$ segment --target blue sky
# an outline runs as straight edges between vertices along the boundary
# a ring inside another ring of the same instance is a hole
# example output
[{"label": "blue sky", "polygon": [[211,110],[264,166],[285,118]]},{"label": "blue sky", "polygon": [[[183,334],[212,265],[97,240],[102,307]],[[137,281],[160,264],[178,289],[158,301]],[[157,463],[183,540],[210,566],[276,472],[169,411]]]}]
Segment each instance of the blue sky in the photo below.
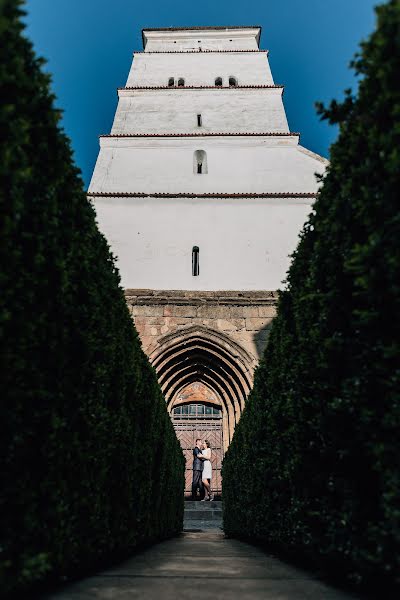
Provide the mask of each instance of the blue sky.
[{"label": "blue sky", "polygon": [[64,124],[75,151],[75,159],[88,186],[98,151],[98,135],[110,131],[117,101],[116,88],[125,84],[134,50],[142,50],[141,31],[142,27],[236,25],[262,25],[261,48],[270,50],[270,62],[275,83],[285,84],[284,101],[291,131],[301,131],[301,144],[324,156],[329,156],[329,147],[337,135],[334,128],[319,120],[314,108],[314,101],[321,100],[327,103],[333,98],[342,98],[344,89],[356,86],[355,78],[348,65],[360,42],[373,30],[375,20],[373,8],[379,0],[203,0],[199,2],[187,0],[37,0],[27,0],[27,35],[33,40],[36,52],[48,60],[47,68],[53,75],[53,89],[57,97],[57,105],[64,110]]}]

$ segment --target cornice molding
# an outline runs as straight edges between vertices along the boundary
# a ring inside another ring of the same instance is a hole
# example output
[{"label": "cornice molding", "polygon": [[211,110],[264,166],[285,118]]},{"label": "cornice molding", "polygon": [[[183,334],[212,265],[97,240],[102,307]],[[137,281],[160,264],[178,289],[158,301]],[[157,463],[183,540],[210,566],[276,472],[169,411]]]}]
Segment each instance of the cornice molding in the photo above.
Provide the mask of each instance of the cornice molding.
[{"label": "cornice molding", "polygon": [[277,85],[249,85],[241,86],[239,85],[234,87],[226,86],[159,86],[133,86],[117,87],[117,92],[121,91],[160,90],[196,90],[205,89],[226,90],[257,89],[282,89],[285,87],[282,85]]},{"label": "cornice molding", "polygon": [[184,31],[232,31],[236,30],[257,29],[261,29],[261,25],[227,25],[223,26],[186,26],[178,27],[180,26],[160,27],[143,27],[142,32],[152,31],[153,32],[161,32]]},{"label": "cornice molding", "polygon": [[238,306],[259,305],[276,306],[279,296],[278,291],[206,291],[176,290],[131,289],[124,290],[125,297],[129,305],[193,305],[199,306],[204,305],[233,305]]},{"label": "cornice molding", "polygon": [[103,134],[99,135],[99,138],[150,138],[154,137],[159,138],[192,137],[235,137],[239,136],[244,137],[250,136],[251,137],[300,137],[300,132],[202,132],[200,133],[194,132],[192,133],[138,133],[116,134]]},{"label": "cornice molding", "polygon": [[318,192],[274,192],[256,193],[252,192],[228,193],[215,192],[205,193],[182,192],[176,193],[169,193],[158,192],[154,193],[136,192],[92,192],[88,191],[86,196],[95,198],[98,197],[125,197],[154,198],[315,198],[318,196]]},{"label": "cornice molding", "polygon": [[143,50],[141,51],[134,51],[132,55],[139,54],[195,54],[218,53],[265,53],[269,56],[269,50],[265,49],[245,50],[247,49],[239,50],[241,49],[225,50],[197,49],[199,50],[180,50],[150,51]]}]

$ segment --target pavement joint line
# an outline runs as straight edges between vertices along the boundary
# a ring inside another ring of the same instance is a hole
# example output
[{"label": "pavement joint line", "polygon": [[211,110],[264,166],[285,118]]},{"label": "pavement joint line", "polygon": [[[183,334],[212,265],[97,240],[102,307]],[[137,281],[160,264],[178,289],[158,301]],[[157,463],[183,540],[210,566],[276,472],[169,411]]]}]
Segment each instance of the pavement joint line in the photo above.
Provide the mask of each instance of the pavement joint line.
[{"label": "pavement joint line", "polygon": [[[234,554],[234,555],[213,556],[213,559],[237,558],[241,560],[247,557],[254,558],[260,560],[266,560],[268,561],[273,560],[273,557],[260,557],[257,555],[251,555],[247,554],[241,555]],[[185,555],[170,554],[166,555],[159,555],[157,556],[173,557],[171,558],[181,559],[192,558],[196,559],[198,558],[195,554],[191,555]],[[147,556],[142,559],[147,561]]]},{"label": "pavement joint line", "polygon": [[133,579],[140,578],[147,579],[145,578],[154,579],[197,579],[204,580],[202,579],[225,580],[251,580],[280,581],[321,581],[313,576],[307,577],[308,576],[303,577],[271,576],[237,576],[231,575],[219,576],[206,574],[202,576],[198,575],[184,575],[150,574],[100,574],[98,575],[94,575],[93,578],[110,578],[108,579],[116,578]]}]

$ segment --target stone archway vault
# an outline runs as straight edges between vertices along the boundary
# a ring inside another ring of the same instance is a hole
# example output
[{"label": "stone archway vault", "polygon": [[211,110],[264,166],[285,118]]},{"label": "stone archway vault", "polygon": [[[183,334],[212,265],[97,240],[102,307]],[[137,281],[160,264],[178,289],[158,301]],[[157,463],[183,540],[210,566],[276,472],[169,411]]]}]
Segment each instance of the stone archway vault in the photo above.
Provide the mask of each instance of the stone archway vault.
[{"label": "stone archway vault", "polygon": [[201,326],[194,326],[178,330],[159,339],[157,346],[151,353],[149,357],[157,373],[158,379],[166,400],[167,406],[170,412],[176,402],[180,392],[191,383],[200,382],[214,392],[216,397],[220,399],[223,412],[224,449],[226,450],[232,438],[235,426],[239,419],[252,385],[253,368],[254,360],[245,350],[223,333]]}]

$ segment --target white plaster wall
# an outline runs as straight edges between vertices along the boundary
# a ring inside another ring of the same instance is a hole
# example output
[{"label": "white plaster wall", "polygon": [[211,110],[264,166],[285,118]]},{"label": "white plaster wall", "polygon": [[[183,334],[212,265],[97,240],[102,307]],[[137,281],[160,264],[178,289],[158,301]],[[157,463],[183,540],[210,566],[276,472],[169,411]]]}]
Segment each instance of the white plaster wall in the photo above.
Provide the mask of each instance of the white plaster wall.
[{"label": "white plaster wall", "polygon": [[169,77],[173,77],[177,80],[183,77],[187,86],[214,85],[216,77],[222,77],[224,86],[229,86],[229,76],[236,77],[239,85],[270,85],[274,83],[269,65],[267,53],[214,53],[150,54],[144,53],[135,54],[131,69],[125,86],[167,86]]},{"label": "white plaster wall", "polygon": [[[289,256],[296,247],[299,233],[311,207],[310,201],[302,199],[212,199],[97,198],[95,204],[99,226],[111,245],[112,251],[116,254],[124,288],[178,289],[195,290],[274,290],[280,288],[289,264]],[[200,276],[194,278],[191,273],[191,252],[194,245],[200,247]]]},{"label": "white plaster wall", "polygon": [[258,42],[259,28],[243,29],[236,29],[228,28],[225,30],[199,30],[195,31],[191,30],[165,31],[145,31],[144,36],[146,41],[145,52],[164,51],[198,50],[200,48],[203,50],[234,50],[239,49],[254,50],[258,49]]},{"label": "white plaster wall", "polygon": [[[289,256],[296,247],[299,233],[310,209],[311,200],[298,198],[134,198],[96,198],[95,205],[100,228],[105,234],[118,261],[124,288],[213,290],[258,290],[279,288],[289,264]],[[314,173],[324,173],[326,161],[299,146],[297,136],[276,136],[103,137],[89,192],[129,192],[184,194],[220,193],[224,194],[281,192],[314,193],[319,188]],[[203,118],[202,131],[253,132],[288,131],[280,90],[214,90],[120,91],[120,98],[112,133],[198,133],[195,116],[200,113]],[[165,85],[169,76],[185,77],[187,85],[211,85],[215,76],[236,75],[242,85],[268,85],[273,82],[265,53],[156,54],[151,56],[147,51],[189,48],[198,43],[207,44],[208,49],[257,49],[259,30],[147,32],[146,53],[137,55],[127,85]],[[193,156],[196,149],[207,152],[208,174],[193,173]],[[200,246],[200,277],[191,276],[191,252],[194,245]]]},{"label": "white plaster wall", "polygon": [[[178,88],[173,90],[130,91],[129,96],[123,91],[124,95],[120,97],[111,133],[116,134],[143,133],[222,132],[269,132],[276,131],[285,132],[289,131],[280,89],[240,90],[236,89],[218,90],[182,90]],[[197,126],[197,114],[202,114],[202,127]]]},{"label": "white plaster wall", "polygon": [[[143,192],[147,193],[164,192],[170,193],[187,192],[196,193],[219,192],[225,193],[250,192],[315,192],[318,188],[314,173],[324,173],[325,163],[298,150],[296,137],[247,137],[151,138],[102,138],[102,145],[89,190],[91,192]],[[207,152],[208,173],[200,175],[193,173],[193,156],[195,151],[201,149]]]}]

